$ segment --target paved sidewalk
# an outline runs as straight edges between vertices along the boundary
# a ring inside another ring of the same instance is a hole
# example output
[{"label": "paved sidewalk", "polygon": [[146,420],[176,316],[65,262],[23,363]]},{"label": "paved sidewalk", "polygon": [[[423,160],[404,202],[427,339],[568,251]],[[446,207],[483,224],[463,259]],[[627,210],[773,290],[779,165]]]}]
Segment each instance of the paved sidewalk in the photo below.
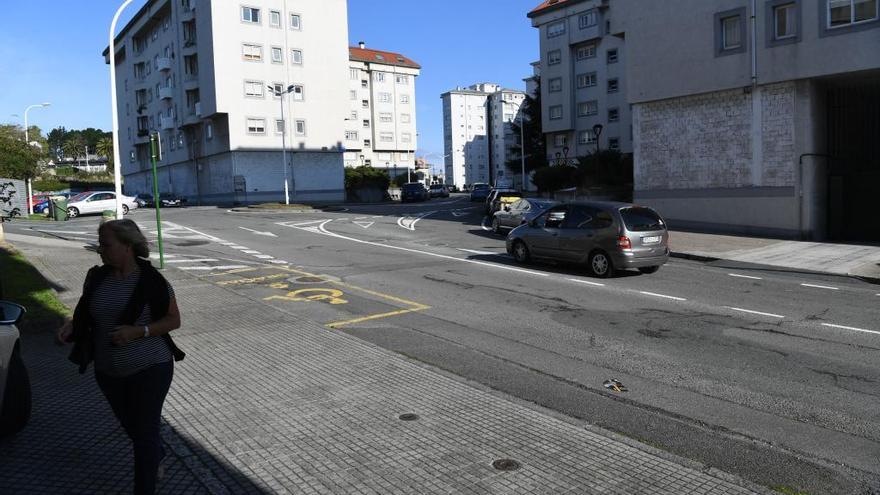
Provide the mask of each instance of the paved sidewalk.
[{"label": "paved sidewalk", "polygon": [[[602,430],[574,422],[465,383],[350,336],[330,330],[178,270],[166,270],[180,301],[184,327],[175,332],[178,344],[190,354],[178,367],[165,410],[163,437],[171,448],[161,493],[334,493],[418,494],[437,493],[718,494],[765,493],[763,489],[716,470],[665,454]],[[24,354],[34,382],[34,416],[28,428],[14,439],[0,442],[0,478],[9,493],[119,493],[131,490],[130,448],[95,386],[91,373],[81,376],[65,358],[68,348],[53,347],[49,328],[45,333],[24,336]],[[58,287],[62,299],[69,304],[77,300],[84,272],[98,260],[77,242],[43,240],[40,244],[26,244],[16,239],[17,247]],[[491,463],[502,458],[520,462],[520,470],[498,471]],[[407,412],[419,416],[414,422],[398,419]]]}]

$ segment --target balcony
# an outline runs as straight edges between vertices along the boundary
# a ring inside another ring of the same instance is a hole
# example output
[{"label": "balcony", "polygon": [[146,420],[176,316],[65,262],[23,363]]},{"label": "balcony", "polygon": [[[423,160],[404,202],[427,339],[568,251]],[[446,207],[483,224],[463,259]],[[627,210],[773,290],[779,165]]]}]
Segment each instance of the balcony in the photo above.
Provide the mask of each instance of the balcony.
[{"label": "balcony", "polygon": [[172,99],[173,97],[173,92],[172,88],[168,87],[160,87],[159,90],[159,98],[164,100],[165,99]]},{"label": "balcony", "polygon": [[172,117],[162,117],[160,120],[160,124],[161,128],[166,130],[175,128],[175,119]]},{"label": "balcony", "polygon": [[202,115],[202,107],[200,102],[197,102],[194,107],[195,114],[197,117],[201,117]]},{"label": "balcony", "polygon": [[157,67],[159,71],[170,71],[172,67],[172,63],[170,58],[165,57],[161,57],[157,59]]},{"label": "balcony", "polygon": [[180,12],[180,17],[182,21],[189,21],[194,19],[195,13],[195,8],[191,6],[189,7],[183,6]]}]

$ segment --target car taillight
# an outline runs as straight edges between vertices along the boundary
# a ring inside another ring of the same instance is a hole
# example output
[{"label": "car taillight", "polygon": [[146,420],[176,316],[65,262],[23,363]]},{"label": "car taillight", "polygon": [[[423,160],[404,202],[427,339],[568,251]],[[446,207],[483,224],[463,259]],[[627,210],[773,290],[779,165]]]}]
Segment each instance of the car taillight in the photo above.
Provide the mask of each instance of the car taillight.
[{"label": "car taillight", "polygon": [[632,244],[629,238],[625,236],[619,236],[618,239],[617,243],[618,247],[622,248],[623,249],[632,249]]}]

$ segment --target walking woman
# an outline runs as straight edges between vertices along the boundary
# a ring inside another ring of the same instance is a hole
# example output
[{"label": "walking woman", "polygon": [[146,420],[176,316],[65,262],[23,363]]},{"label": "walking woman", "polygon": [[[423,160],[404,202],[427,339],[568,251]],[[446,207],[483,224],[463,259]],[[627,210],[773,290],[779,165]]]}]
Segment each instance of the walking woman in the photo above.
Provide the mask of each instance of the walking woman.
[{"label": "walking woman", "polygon": [[58,342],[75,342],[70,359],[80,366],[80,373],[84,373],[89,363],[94,360],[96,382],[133,444],[134,458],[134,494],[154,494],[156,489],[158,467],[165,454],[160,437],[160,421],[163,404],[172,380],[173,362],[183,359],[184,353],[175,346],[168,333],[180,327],[180,316],[173,289],[167,281],[149,262],[149,248],[145,237],[132,220],[111,220],[100,226],[98,251],[104,266],[94,266],[87,274],[81,298],[76,307],[72,321],[64,325],[57,333]]}]

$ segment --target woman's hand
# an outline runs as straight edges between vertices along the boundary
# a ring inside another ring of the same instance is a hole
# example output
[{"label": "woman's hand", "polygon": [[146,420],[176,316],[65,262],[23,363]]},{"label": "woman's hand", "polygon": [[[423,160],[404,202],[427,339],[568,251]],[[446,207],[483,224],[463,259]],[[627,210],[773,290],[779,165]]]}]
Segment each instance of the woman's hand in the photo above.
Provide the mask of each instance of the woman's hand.
[{"label": "woman's hand", "polygon": [[56,337],[55,335],[57,345],[64,345],[70,342],[71,337],[73,332],[72,320],[67,319],[63,325],[56,331]]},{"label": "woman's hand", "polygon": [[115,327],[114,331],[108,334],[114,345],[123,346],[143,336],[144,334],[143,326],[134,326],[125,325],[121,326]]}]

